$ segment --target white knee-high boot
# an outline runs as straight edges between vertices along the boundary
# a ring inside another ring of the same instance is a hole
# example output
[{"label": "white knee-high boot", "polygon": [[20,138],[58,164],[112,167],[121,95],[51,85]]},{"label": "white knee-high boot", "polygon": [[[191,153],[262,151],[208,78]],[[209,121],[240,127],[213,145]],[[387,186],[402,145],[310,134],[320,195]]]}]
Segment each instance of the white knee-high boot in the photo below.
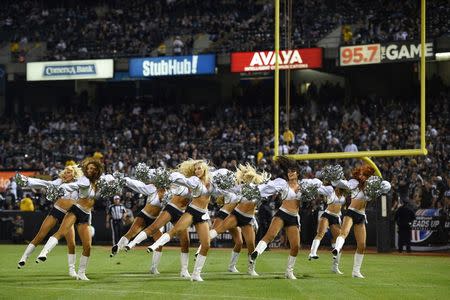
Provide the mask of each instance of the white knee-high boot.
[{"label": "white knee-high boot", "polygon": [[361,278],[366,278],[361,274],[360,270],[364,256],[364,254],[360,254],[356,252],[355,251],[354,258],[354,262],[352,274],[352,277]]},{"label": "white knee-high boot", "polygon": [[249,259],[250,261],[250,262],[254,263],[256,259],[260,254],[264,252],[264,251],[267,247],[267,243],[265,241],[261,240],[257,245],[255,248],[255,249],[252,254],[251,254]]},{"label": "white knee-high boot", "polygon": [[343,246],[345,242],[345,240],[342,236],[338,236],[340,237],[337,237],[335,247],[332,251],[334,257],[337,257],[337,255],[340,251],[341,252]]},{"label": "white knee-high boot", "polygon": [[89,280],[86,276],[86,271],[89,259],[89,257],[82,255],[81,255],[79,263],[79,267],[77,277],[78,280],[85,280],[85,281]]},{"label": "white knee-high boot", "polygon": [[154,251],[153,253],[152,260],[151,264],[150,273],[153,274],[157,275],[160,274],[158,270],[158,266],[160,262],[162,256],[162,252],[160,251]]},{"label": "white knee-high boot", "polygon": [[44,247],[38,256],[36,263],[43,262],[47,259],[47,256],[50,251],[58,244],[58,239],[54,238],[56,237],[51,236],[48,240]]},{"label": "white knee-high boot", "polygon": [[127,238],[123,236],[122,236],[119,240],[117,244],[119,250],[123,250],[125,247],[129,242],[128,238]]},{"label": "white knee-high boot", "polygon": [[256,262],[251,262],[250,257],[250,255],[248,255],[248,274],[252,276],[260,276],[256,273],[255,268]]},{"label": "white knee-high boot", "polygon": [[203,281],[203,280],[200,275],[206,260],[206,256],[199,254],[196,259],[194,267],[191,278],[192,281]]},{"label": "white knee-high boot", "polygon": [[76,278],[77,276],[77,272],[75,271],[76,255],[77,254],[68,254],[68,260],[69,272],[69,276]]},{"label": "white knee-high boot", "polygon": [[159,247],[164,245],[168,242],[169,242],[171,238],[169,234],[168,233],[164,233],[161,237],[150,246],[148,247],[148,251],[154,251]]},{"label": "white knee-high boot", "polygon": [[148,237],[145,231],[141,231],[134,239],[125,246],[125,250],[129,250],[134,248],[135,246],[139,244],[143,241],[147,239]]},{"label": "white knee-high boot", "polygon": [[180,277],[190,279],[191,277],[191,276],[188,271],[189,259],[189,253],[185,253],[181,252],[180,255],[180,260],[181,266]]},{"label": "white knee-high boot", "polygon": [[[341,254],[343,253],[339,252],[336,257],[333,257],[332,268],[331,267],[332,272],[340,275],[344,274],[339,270],[339,264],[341,256]],[[334,243],[331,245],[333,249],[335,248],[335,244]]]},{"label": "white knee-high boot", "polygon": [[28,258],[34,250],[35,250],[36,246],[30,243],[25,250],[20,260],[19,259],[18,267],[19,269],[23,267],[25,264]]},{"label": "white knee-high boot", "polygon": [[296,257],[289,255],[288,259],[287,270],[286,268],[285,278],[290,279],[298,279],[294,276],[293,272],[296,260]]},{"label": "white knee-high boot", "polygon": [[228,271],[234,273],[239,273],[239,272],[236,267],[237,262],[240,254],[239,252],[232,251],[231,254],[230,262],[228,267]]},{"label": "white knee-high boot", "polygon": [[317,259],[318,258],[317,251],[319,246],[321,242],[321,240],[319,239],[314,239],[312,243],[310,252],[308,260],[309,258],[309,260],[313,259]]}]

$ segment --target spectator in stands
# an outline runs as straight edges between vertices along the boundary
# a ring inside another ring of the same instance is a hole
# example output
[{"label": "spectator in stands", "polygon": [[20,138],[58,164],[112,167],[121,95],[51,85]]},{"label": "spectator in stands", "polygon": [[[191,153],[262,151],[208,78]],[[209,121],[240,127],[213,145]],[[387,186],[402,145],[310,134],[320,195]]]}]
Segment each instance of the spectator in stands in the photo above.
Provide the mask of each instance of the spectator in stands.
[{"label": "spectator in stands", "polygon": [[20,205],[20,211],[34,211],[34,205],[32,200],[30,196],[30,194],[26,194],[24,198],[21,200]]},{"label": "spectator in stands", "polygon": [[432,184],[430,180],[426,180],[423,187],[422,188],[422,197],[421,201],[420,206],[421,209],[425,209],[434,208],[437,198],[436,191],[436,187]]},{"label": "spectator in stands", "polygon": [[353,139],[349,139],[347,144],[344,149],[344,152],[358,152],[358,150],[357,146],[353,143]]},{"label": "spectator in stands", "polygon": [[295,142],[295,137],[293,132],[288,128],[287,127],[283,134],[283,139],[286,143],[288,145],[294,142]]},{"label": "spectator in stands", "polygon": [[164,42],[163,42],[158,46],[157,51],[158,56],[165,56],[166,54],[166,46]]},{"label": "spectator in stands", "polygon": [[8,195],[9,193],[12,197],[12,201],[14,204],[18,197],[17,190],[17,186],[16,182],[15,182],[13,177],[12,176],[9,180],[9,182],[6,188]]},{"label": "spectator in stands", "polygon": [[24,221],[21,215],[17,214],[12,222],[13,225],[12,238],[13,243],[22,243],[24,240],[23,236],[24,230]]},{"label": "spectator in stands", "polygon": [[184,44],[180,37],[181,36],[176,36],[172,44],[173,50],[173,55],[178,56],[183,54],[184,46]]},{"label": "spectator in stands", "polygon": [[301,139],[303,140],[300,140],[300,144],[298,148],[296,153],[299,154],[308,154],[309,152],[309,148],[305,141],[305,140]]}]

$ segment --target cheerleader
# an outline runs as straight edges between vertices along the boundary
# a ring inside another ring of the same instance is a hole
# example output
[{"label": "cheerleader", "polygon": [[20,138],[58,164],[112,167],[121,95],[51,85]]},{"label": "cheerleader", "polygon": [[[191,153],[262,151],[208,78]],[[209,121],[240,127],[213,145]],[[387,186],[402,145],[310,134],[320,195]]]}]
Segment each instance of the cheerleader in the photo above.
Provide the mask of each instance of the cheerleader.
[{"label": "cheerleader", "polygon": [[[259,199],[248,199],[244,196],[240,195],[236,195],[234,199],[239,202],[232,212],[216,227],[209,231],[210,239],[214,239],[218,235],[228,230],[230,231],[234,229],[241,228],[248,250],[248,255],[249,257],[255,248],[255,231],[254,226],[256,221],[255,216],[255,212]],[[252,184],[256,185],[261,184],[269,179],[270,176],[265,172],[261,173],[257,173],[255,169],[249,164],[239,166],[236,174],[237,184]],[[229,269],[237,263],[239,252],[236,253],[234,249],[233,249],[230,262]],[[248,270],[248,274],[252,276],[258,276],[255,270],[255,264],[249,261]],[[240,189],[236,189],[237,193]]]},{"label": "cheerleader", "polygon": [[[153,184],[146,184],[140,181],[125,177],[126,186],[137,193],[139,193],[148,196],[146,205],[144,207],[137,215],[131,227],[125,235],[121,237],[117,244],[112,247],[110,257],[115,256],[119,250],[123,250],[130,240],[134,237],[143,229],[151,225],[158,216],[162,208],[162,204],[161,200],[164,195],[165,191],[164,187],[159,189]],[[158,267],[162,254],[162,246],[154,252],[150,269],[150,273],[155,275],[159,274]],[[155,241],[163,234],[158,230],[151,236]]]},{"label": "cheerleader", "polygon": [[[78,191],[78,201],[69,209],[58,230],[54,235],[50,237],[36,260],[37,263],[46,261],[48,253],[57,245],[60,238],[66,234],[74,224],[77,225],[77,231],[83,246],[83,250],[79,262],[79,267],[77,275],[77,279],[82,280],[89,280],[86,276],[86,271],[90,254],[92,238],[89,228],[91,217],[91,211],[94,205],[96,193],[98,192],[97,185],[98,181],[103,173],[104,167],[103,163],[96,159],[89,157],[84,160],[81,165],[84,176],[79,179],[75,182],[62,184],[61,187],[70,192],[74,191]],[[102,178],[111,180],[112,175],[107,175]]]},{"label": "cheerleader", "polygon": [[[339,180],[342,173],[342,167],[338,166],[329,166],[325,167],[323,172],[334,169],[337,170],[337,177],[331,179],[325,178],[323,182],[331,182],[331,185],[323,185],[318,188],[318,193],[325,196],[327,207],[325,211],[321,216],[317,228],[317,233],[312,243],[312,244],[309,256],[309,260],[314,259],[318,259],[317,251],[321,241],[328,228],[330,229],[332,236],[332,248],[334,248],[336,239],[340,233],[341,217],[341,209],[347,200],[345,198],[348,187]],[[339,253],[336,258],[334,256],[331,271],[337,274],[343,274],[339,269],[339,263],[341,254]]]},{"label": "cheerleader", "polygon": [[[189,190],[185,187],[172,185],[166,196],[167,198],[171,199],[164,208],[156,219],[152,223],[152,224],[143,230],[130,242],[125,246],[125,250],[128,251],[132,249],[150,236],[153,236],[155,241],[155,235],[161,236],[160,228],[171,222],[174,226],[183,214],[187,206],[191,199]],[[180,260],[181,266],[180,277],[190,279],[191,277],[188,270],[189,258],[189,243],[190,245],[188,229],[187,227],[184,231],[180,231],[179,236],[181,252],[180,255]]]},{"label": "cheerleader", "polygon": [[258,256],[263,253],[267,246],[276,236],[282,228],[285,228],[287,237],[290,245],[290,253],[285,274],[285,278],[290,279],[296,279],[293,272],[296,259],[300,245],[300,219],[299,212],[301,195],[300,190],[300,186],[298,180],[299,168],[296,161],[283,157],[279,157],[277,161],[282,169],[287,175],[288,181],[280,178],[270,181],[266,184],[259,186],[262,197],[268,197],[277,194],[281,194],[282,203],[279,209],[272,219],[271,223],[267,232],[258,244],[250,257],[250,262],[254,263]]},{"label": "cheerleader", "polygon": [[[237,262],[243,243],[241,230],[238,226],[233,228],[229,228],[228,230],[231,235],[234,242],[234,246],[232,251],[231,256],[230,262],[228,266],[228,272],[235,273],[239,273],[236,267]],[[239,203],[225,203],[219,211],[215,218],[211,228],[214,229],[221,227],[227,217],[229,217],[232,212]],[[196,253],[196,257],[200,252],[201,246],[200,245]]]},{"label": "cheerleader", "polygon": [[[67,211],[75,202],[78,197],[77,191],[72,192],[66,192],[61,198],[57,199],[49,213],[44,220],[38,232],[25,250],[18,263],[18,268],[20,269],[25,266],[27,259],[35,249],[35,247],[41,243],[48,233],[57,223],[61,223]],[[59,173],[59,178],[53,181],[47,181],[35,178],[32,178],[20,175],[20,180],[25,181],[30,188],[41,188],[48,189],[52,187],[57,187],[64,183],[68,183],[76,180],[83,175],[82,170],[76,165],[70,165],[65,167],[65,169]],[[68,249],[68,254],[69,276],[74,277],[78,276],[75,270],[76,255],[75,252],[75,234],[73,225],[64,236],[66,240]]]},{"label": "cheerleader", "polygon": [[171,238],[186,230],[190,225],[194,225],[200,240],[201,248],[194,265],[194,269],[191,276],[191,281],[203,281],[200,275],[205,262],[207,253],[210,247],[209,230],[209,225],[207,221],[210,219],[207,208],[210,201],[210,197],[213,191],[213,187],[210,182],[208,164],[202,160],[193,160],[191,159],[180,164],[178,168],[179,172],[173,172],[170,176],[172,182],[176,185],[187,187],[191,190],[192,200],[184,213],[172,229],[168,232],[163,234],[155,243],[148,247],[148,251],[155,251],[158,247],[162,246],[171,240]]},{"label": "cheerleader", "polygon": [[[367,221],[365,213],[365,207],[370,199],[365,193],[366,183],[367,179],[375,173],[374,169],[368,165],[363,165],[352,170],[352,179],[347,182],[342,180],[340,184],[345,185],[352,190],[351,195],[352,200],[347,210],[344,215],[343,222],[341,228],[340,234],[337,238],[335,248],[331,251],[335,257],[340,253],[351,228],[353,224],[355,238],[357,243],[357,248],[354,257],[354,263],[352,273],[352,277],[360,278],[364,278],[360,271],[364,255],[366,244],[366,227],[365,225]],[[386,181],[381,181],[381,193],[387,193],[390,189],[390,183]]]}]

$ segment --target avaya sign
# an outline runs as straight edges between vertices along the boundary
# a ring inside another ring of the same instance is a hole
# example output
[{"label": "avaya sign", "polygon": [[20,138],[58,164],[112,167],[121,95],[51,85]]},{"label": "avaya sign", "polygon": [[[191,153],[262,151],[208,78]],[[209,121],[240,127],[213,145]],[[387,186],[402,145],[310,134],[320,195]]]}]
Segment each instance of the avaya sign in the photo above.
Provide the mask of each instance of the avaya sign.
[{"label": "avaya sign", "polygon": [[[275,69],[275,51],[262,51],[260,52],[237,52],[231,54],[231,72],[251,72],[270,71]],[[279,50],[279,69],[309,69],[322,67],[322,48],[309,48],[305,49],[285,50]]]}]

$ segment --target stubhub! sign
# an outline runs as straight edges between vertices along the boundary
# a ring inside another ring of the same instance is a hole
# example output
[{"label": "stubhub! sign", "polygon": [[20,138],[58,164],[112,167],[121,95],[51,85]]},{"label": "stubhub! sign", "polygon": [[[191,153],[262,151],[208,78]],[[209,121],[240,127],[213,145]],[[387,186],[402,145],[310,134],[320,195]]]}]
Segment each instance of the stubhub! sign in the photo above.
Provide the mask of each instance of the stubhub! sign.
[{"label": "stubhub! sign", "polygon": [[27,81],[54,80],[65,80],[88,79],[96,79],[113,78],[113,59],[102,59],[100,60],[89,60],[67,61],[37,62],[27,63]]},{"label": "stubhub! sign", "polygon": [[129,69],[130,77],[143,77],[166,76],[194,75],[207,74],[215,74],[216,62],[215,55],[211,54],[207,54],[205,55],[177,56],[173,57],[135,58],[129,60]]}]

